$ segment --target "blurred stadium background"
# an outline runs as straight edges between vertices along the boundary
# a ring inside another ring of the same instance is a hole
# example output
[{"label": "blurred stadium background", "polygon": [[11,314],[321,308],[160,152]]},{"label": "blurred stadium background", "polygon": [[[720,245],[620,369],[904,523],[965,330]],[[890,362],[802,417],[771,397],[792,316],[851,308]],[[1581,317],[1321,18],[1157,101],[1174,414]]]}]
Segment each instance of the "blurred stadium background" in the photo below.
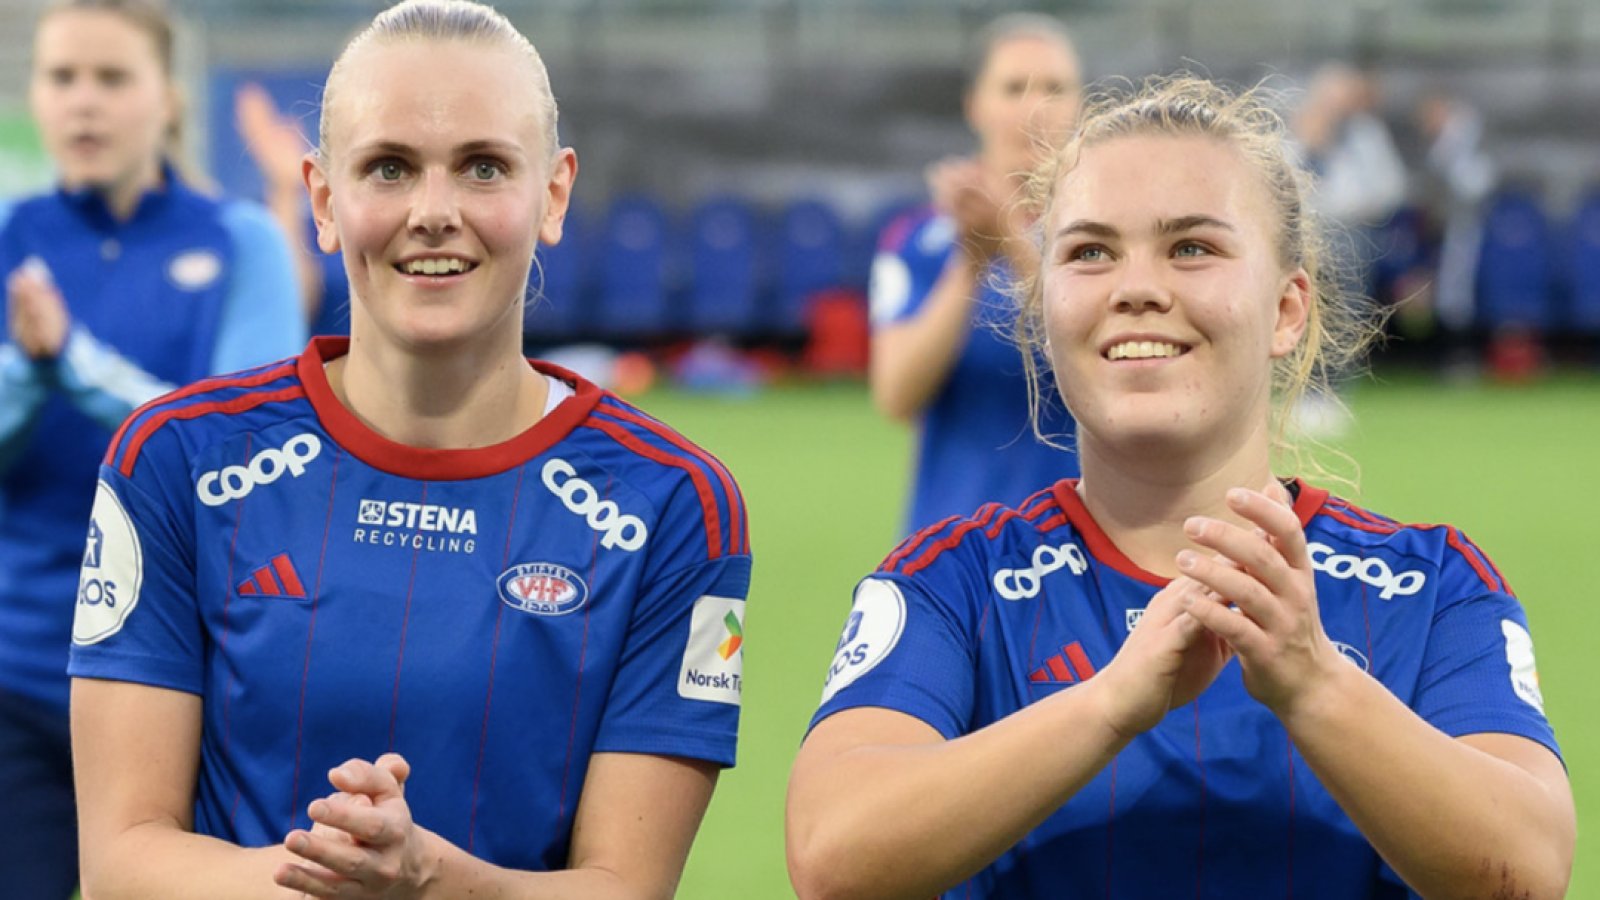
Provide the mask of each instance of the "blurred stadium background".
[{"label": "blurred stadium background", "polygon": [[[545,258],[544,298],[529,315],[530,344],[582,341],[649,352],[619,374],[642,388],[655,364],[676,377],[641,395],[641,403],[723,457],[745,485],[758,553],[740,766],[724,778],[684,879],[685,898],[787,898],[780,833],[784,784],[854,583],[896,540],[911,436],[875,415],[858,380],[865,282],[875,234],[890,214],[919,198],[924,164],[972,148],[959,108],[966,37],[987,19],[1023,4],[963,0],[510,0],[498,3],[545,54],[561,109],[562,138],[582,160],[570,240]],[[1589,688],[1600,678],[1600,557],[1595,505],[1600,493],[1600,113],[1600,0],[1056,0],[1026,7],[1059,14],[1075,33],[1089,79],[1191,69],[1247,84],[1270,76],[1291,87],[1329,59],[1358,64],[1381,82],[1378,106],[1408,161],[1424,151],[1413,113],[1426,93],[1443,89],[1481,109],[1500,182],[1485,233],[1477,338],[1513,330],[1534,340],[1493,363],[1499,379],[1443,379],[1417,341],[1398,340],[1352,390],[1355,427],[1336,444],[1362,463],[1357,499],[1404,520],[1450,520],[1492,552],[1529,608],[1549,711],[1565,747],[1580,810],[1579,864],[1570,897],[1600,899],[1600,724]],[[386,3],[358,0],[175,0],[187,20],[182,51],[193,159],[225,190],[259,196],[261,180],[232,125],[233,90],[247,80],[263,83],[314,139],[317,96],[328,62],[350,32]],[[0,197],[42,187],[51,178],[26,113],[29,39],[39,0],[0,0]],[[1417,250],[1415,221],[1399,215],[1378,237],[1391,262]]]}]

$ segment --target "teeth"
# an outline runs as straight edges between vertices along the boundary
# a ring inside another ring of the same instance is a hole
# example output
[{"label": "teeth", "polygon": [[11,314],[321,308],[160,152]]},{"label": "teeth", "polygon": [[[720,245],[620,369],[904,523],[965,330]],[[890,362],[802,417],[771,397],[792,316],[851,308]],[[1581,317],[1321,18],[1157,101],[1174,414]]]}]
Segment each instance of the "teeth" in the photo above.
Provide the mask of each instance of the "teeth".
[{"label": "teeth", "polygon": [[403,270],[408,274],[436,275],[457,273],[466,271],[467,266],[464,261],[454,258],[423,258],[409,261],[403,265]]},{"label": "teeth", "polygon": [[1156,341],[1129,341],[1114,345],[1107,351],[1107,358],[1111,360],[1130,359],[1169,358],[1182,354],[1182,348],[1177,345]]}]

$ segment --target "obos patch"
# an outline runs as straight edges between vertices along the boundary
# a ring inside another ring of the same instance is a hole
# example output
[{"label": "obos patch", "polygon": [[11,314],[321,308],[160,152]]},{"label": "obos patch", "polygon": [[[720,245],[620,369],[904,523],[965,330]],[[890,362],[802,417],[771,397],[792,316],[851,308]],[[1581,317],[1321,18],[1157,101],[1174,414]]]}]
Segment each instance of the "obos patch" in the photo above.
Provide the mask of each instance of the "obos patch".
[{"label": "obos patch", "polygon": [[82,645],[94,644],[115,634],[120,630],[138,602],[142,577],[142,550],[137,531],[116,495],[105,481],[98,483],[79,583],[73,629],[73,642]]},{"label": "obos patch", "polygon": [[503,572],[497,581],[498,592],[503,602],[515,609],[541,616],[562,616],[580,609],[588,598],[588,588],[580,576],[566,567],[546,562],[536,562],[517,565]]},{"label": "obos patch", "polygon": [[677,689],[680,696],[686,699],[707,701],[739,706],[741,702],[743,625],[746,600],[707,595],[696,600],[692,611],[689,635],[679,673]]},{"label": "obos patch", "polygon": [[893,582],[868,577],[856,589],[853,606],[830,668],[821,701],[824,705],[840,691],[870,671],[883,660],[896,645],[903,632],[906,621],[906,605],[902,592]]},{"label": "obos patch", "polygon": [[1501,621],[1501,629],[1504,636],[1507,660],[1510,667],[1511,683],[1516,695],[1543,714],[1544,710],[1542,696],[1537,672],[1532,639],[1528,631],[1519,624],[1509,619]]}]

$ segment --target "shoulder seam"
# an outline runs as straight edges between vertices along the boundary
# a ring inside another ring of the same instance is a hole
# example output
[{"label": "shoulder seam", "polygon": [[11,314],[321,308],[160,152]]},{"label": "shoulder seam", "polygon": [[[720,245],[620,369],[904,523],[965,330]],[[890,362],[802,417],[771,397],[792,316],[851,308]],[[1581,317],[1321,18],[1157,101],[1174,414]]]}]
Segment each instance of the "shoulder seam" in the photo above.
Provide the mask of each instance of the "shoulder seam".
[{"label": "shoulder seam", "polygon": [[592,413],[578,425],[607,435],[620,446],[648,460],[679,469],[688,475],[701,503],[708,559],[715,559],[731,553],[720,539],[722,533],[720,512],[709,480],[703,470],[692,462],[654,446],[629,431],[621,422],[598,417]]},{"label": "shoulder seam", "polygon": [[136,408],[122,423],[112,437],[103,464],[113,465],[124,438],[137,421],[156,410],[213,390],[256,387],[295,374],[294,360],[286,360],[251,373],[237,373],[203,379],[157,397]]}]

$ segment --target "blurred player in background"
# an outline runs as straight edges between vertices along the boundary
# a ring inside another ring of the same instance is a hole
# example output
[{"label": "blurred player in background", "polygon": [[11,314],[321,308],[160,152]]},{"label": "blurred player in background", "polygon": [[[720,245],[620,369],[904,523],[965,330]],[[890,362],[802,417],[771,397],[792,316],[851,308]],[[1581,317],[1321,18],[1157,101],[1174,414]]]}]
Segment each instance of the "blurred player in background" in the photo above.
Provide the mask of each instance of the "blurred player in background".
[{"label": "blurred player in background", "polygon": [[349,289],[341,256],[321,252],[317,245],[300,165],[309,146],[297,120],[281,112],[268,92],[258,84],[248,83],[239,87],[235,97],[235,125],[262,177],[267,208],[291,241],[305,317],[312,335],[346,335],[349,330]]},{"label": "blurred player in background", "polygon": [[320,150],[304,164],[322,250],[343,250],[352,290],[351,338],[317,338],[298,360],[202,383],[146,404],[120,430],[102,468],[82,584],[117,584],[118,605],[80,606],[73,633],[73,734],[81,803],[85,892],[97,899],[274,896],[279,887],[318,897],[465,896],[654,897],[672,893],[721,767],[732,765],[740,702],[744,599],[751,571],[743,504],[729,472],[671,429],[567,372],[521,358],[524,291],[536,243],[558,241],[578,163],[557,141],[555,102],[538,52],[498,12],[464,0],[413,0],[383,12],[339,56],[324,88]]},{"label": "blurred player in background", "polygon": [[[183,110],[172,74],[172,25],[160,5],[146,0],[58,0],[47,5],[36,30],[30,94],[34,118],[60,179],[56,190],[0,208],[0,273],[6,277],[5,318],[0,324],[0,793],[8,805],[0,823],[0,865],[7,897],[64,899],[76,883],[76,846],[67,722],[67,651],[83,545],[83,519],[92,502],[95,470],[114,429],[139,403],[201,376],[293,354],[304,342],[284,239],[259,206],[204,195],[186,183],[176,167]],[[78,595],[78,604],[112,604],[115,597]]]},{"label": "blurred player in background", "polygon": [[[1014,13],[995,20],[979,36],[963,111],[981,146],[975,158],[945,160],[928,169],[932,204],[893,221],[881,237],[869,290],[874,327],[869,381],[875,404],[886,416],[918,424],[918,447],[908,524],[912,531],[996,497],[1013,503],[1045,481],[1077,472],[1070,453],[1036,441],[1029,431],[1029,397],[1021,360],[1007,333],[1015,307],[1000,287],[1030,262],[1032,252],[1023,233],[1030,224],[1015,207],[1020,187],[1046,147],[1059,143],[1070,129],[1080,102],[1081,75],[1078,57],[1065,28],[1053,17]],[[1072,421],[1052,388],[1039,397],[1041,431],[1070,442]]]},{"label": "blurred player in background", "polygon": [[1255,93],[1234,96],[1200,79],[1171,79],[1097,105],[1036,180],[1046,231],[1041,266],[1024,285],[1022,334],[1046,355],[1078,424],[1082,479],[1064,479],[1009,510],[995,504],[912,537],[861,583],[817,713],[791,775],[788,818],[790,868],[802,898],[1285,896],[1356,899],[1407,895],[1560,898],[1571,872],[1575,824],[1569,785],[1542,708],[1525,614],[1492,562],[1453,527],[1398,525],[1299,479],[1274,477],[1271,460],[1285,408],[1324,364],[1349,354],[1371,330],[1319,265],[1323,243],[1276,113]]}]

